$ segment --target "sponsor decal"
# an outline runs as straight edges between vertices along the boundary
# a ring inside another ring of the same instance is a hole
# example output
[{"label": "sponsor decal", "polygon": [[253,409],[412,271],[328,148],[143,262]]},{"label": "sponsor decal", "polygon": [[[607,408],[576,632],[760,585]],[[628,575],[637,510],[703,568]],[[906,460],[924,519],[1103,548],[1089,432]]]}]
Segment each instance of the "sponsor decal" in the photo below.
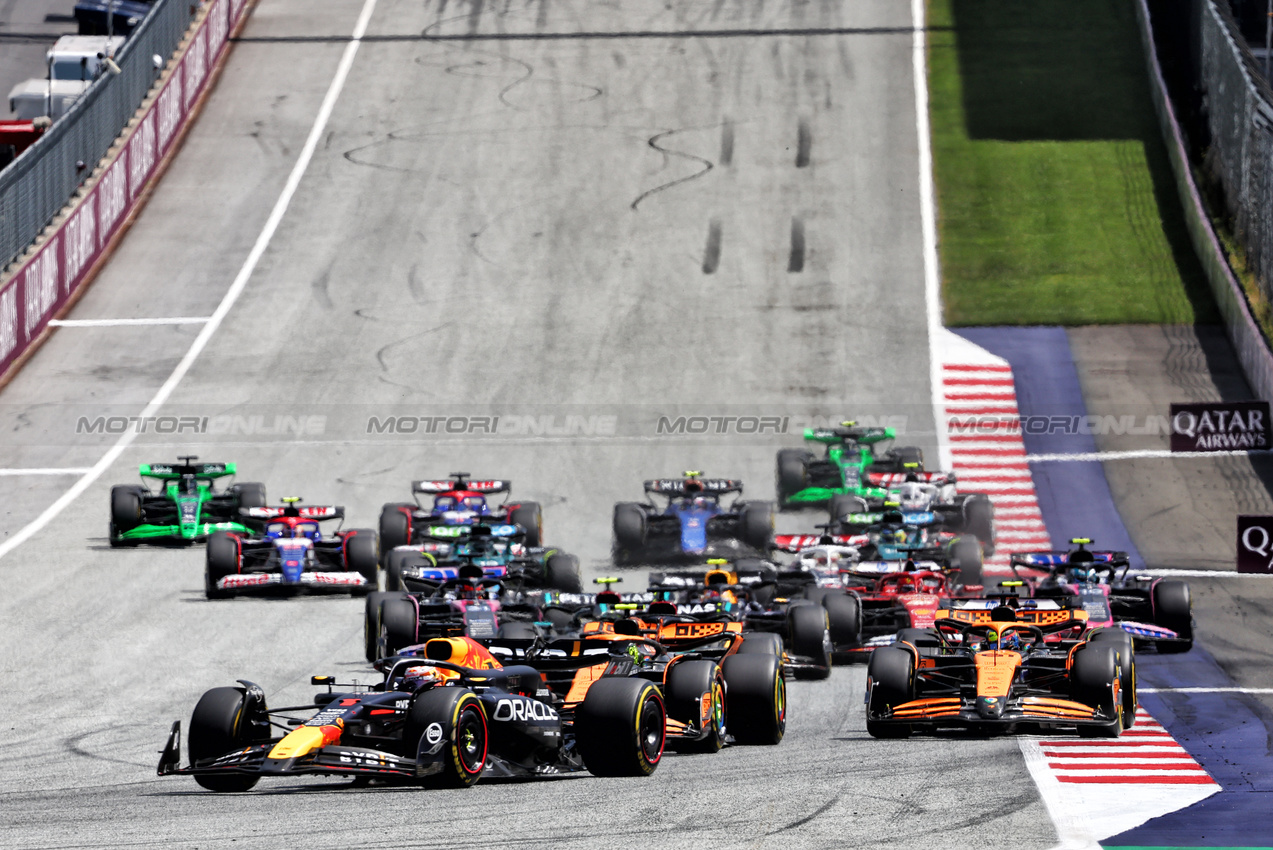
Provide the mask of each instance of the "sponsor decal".
[{"label": "sponsor decal", "polygon": [[127,149],[125,150],[115,164],[110,167],[102,177],[97,194],[100,198],[99,230],[103,234],[109,234],[117,223],[127,204],[127,185],[128,163]]},{"label": "sponsor decal", "polygon": [[494,721],[507,722],[511,721],[526,722],[558,720],[558,714],[552,707],[538,701],[527,698],[512,697],[500,699],[492,716]]},{"label": "sponsor decal", "polygon": [[18,340],[17,299],[17,285],[12,285],[0,293],[0,362],[16,350]]},{"label": "sponsor decal", "polygon": [[1170,449],[1174,452],[1189,452],[1266,450],[1273,446],[1269,433],[1270,406],[1266,401],[1171,404],[1171,424]]},{"label": "sponsor decal", "polygon": [[1258,573],[1273,574],[1273,516],[1242,515],[1237,518],[1237,571],[1243,573]]},{"label": "sponsor decal", "polygon": [[129,168],[129,195],[134,201],[138,198],[152,170],[155,160],[156,150],[155,121],[153,112],[149,112],[142,120],[127,147]]},{"label": "sponsor decal", "polygon": [[59,291],[59,270],[58,257],[61,239],[55,237],[38,256],[28,266],[23,275],[23,286],[25,326],[26,337],[30,339],[34,332],[42,323],[57,300]]},{"label": "sponsor decal", "polygon": [[424,739],[430,744],[437,744],[442,740],[443,734],[443,729],[440,723],[433,721],[426,729]]},{"label": "sponsor decal", "polygon": [[90,195],[82,206],[67,222],[65,232],[65,294],[69,294],[73,284],[78,278],[97,248],[97,232],[96,193]]},{"label": "sponsor decal", "polygon": [[166,149],[180,124],[183,113],[182,100],[182,78],[180,74],[174,74],[157,101],[159,144],[161,150]]},{"label": "sponsor decal", "polygon": [[218,56],[223,46],[228,33],[229,21],[225,11],[227,3],[221,3],[210,12],[207,22],[208,39],[209,49],[212,56]]},{"label": "sponsor decal", "polygon": [[206,41],[206,28],[200,30],[196,35],[182,63],[185,86],[185,105],[187,110],[197,95],[206,75],[207,66]]},{"label": "sponsor decal", "polygon": [[726,624],[718,622],[702,623],[673,624],[673,637],[678,638],[697,638],[722,633],[726,630]]}]

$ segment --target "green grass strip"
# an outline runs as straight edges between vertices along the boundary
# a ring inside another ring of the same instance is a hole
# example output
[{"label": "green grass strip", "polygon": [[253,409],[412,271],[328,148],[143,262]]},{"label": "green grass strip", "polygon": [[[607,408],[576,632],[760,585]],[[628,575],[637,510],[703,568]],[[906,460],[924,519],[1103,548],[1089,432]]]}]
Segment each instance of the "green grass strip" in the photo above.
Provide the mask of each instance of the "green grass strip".
[{"label": "green grass strip", "polygon": [[1189,241],[1165,150],[1156,123],[1137,29],[1130,0],[1032,0],[1028,3],[1006,3],[1001,0],[929,0],[929,78],[946,320],[949,325],[1058,325],[1217,322],[1218,314]]}]

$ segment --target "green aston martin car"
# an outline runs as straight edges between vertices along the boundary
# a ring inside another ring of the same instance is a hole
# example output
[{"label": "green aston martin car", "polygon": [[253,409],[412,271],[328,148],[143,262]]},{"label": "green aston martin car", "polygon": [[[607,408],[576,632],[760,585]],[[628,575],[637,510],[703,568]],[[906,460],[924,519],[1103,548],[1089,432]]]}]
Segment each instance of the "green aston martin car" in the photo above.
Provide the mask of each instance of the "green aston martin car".
[{"label": "green aston martin car", "polygon": [[195,463],[197,457],[187,456],[178,458],[178,463],[153,463],[140,465],[139,470],[144,485],[116,485],[111,488],[111,513],[109,537],[111,546],[130,546],[145,542],[164,543],[189,543],[204,539],[218,530],[248,534],[255,530],[255,525],[240,513],[239,508],[263,507],[266,503],[266,487],[260,483],[239,483],[217,490],[219,480],[233,477],[237,471],[234,463]]},{"label": "green aston martin car", "polygon": [[881,480],[871,480],[883,474],[904,473],[911,469],[923,470],[923,452],[918,446],[886,449],[883,445],[897,438],[893,428],[862,426],[848,420],[837,427],[804,429],[805,442],[825,445],[825,455],[820,458],[809,449],[782,449],[777,454],[776,487],[780,509],[828,505],[839,495],[861,499],[860,511],[889,498],[888,486]]}]

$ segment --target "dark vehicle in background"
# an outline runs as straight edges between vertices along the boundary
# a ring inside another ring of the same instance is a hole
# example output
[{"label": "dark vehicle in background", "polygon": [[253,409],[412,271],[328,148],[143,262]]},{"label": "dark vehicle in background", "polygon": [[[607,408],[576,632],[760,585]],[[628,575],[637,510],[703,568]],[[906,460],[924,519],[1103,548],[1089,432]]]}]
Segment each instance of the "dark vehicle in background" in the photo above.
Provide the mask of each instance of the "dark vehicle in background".
[{"label": "dark vehicle in background", "polygon": [[[742,482],[730,479],[703,478],[698,471],[687,471],[683,478],[648,480],[643,483],[647,501],[640,503],[621,502],[615,505],[613,519],[613,556],[616,564],[625,565],[700,560],[708,554],[728,554],[739,549],[763,552],[768,546],[773,532],[774,508],[771,502],[734,500],[728,507],[720,503],[723,496],[743,493]],[[667,503],[659,506],[651,497],[665,498]]]}]

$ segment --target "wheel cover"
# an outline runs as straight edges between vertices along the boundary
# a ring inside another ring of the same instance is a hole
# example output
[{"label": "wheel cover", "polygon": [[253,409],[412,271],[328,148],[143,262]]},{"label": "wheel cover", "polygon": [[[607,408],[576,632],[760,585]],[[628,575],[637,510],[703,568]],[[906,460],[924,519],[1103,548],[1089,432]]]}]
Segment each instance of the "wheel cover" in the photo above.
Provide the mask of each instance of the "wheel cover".
[{"label": "wheel cover", "polygon": [[479,708],[470,704],[462,708],[456,730],[455,742],[457,757],[457,762],[464,773],[470,776],[481,773],[486,762],[488,742],[486,722]]},{"label": "wheel cover", "polygon": [[646,761],[651,765],[657,764],[661,758],[665,743],[665,720],[661,704],[657,696],[647,690],[647,695],[642,701],[638,718],[638,738],[642,753]]},{"label": "wheel cover", "polygon": [[712,695],[713,699],[711,723],[714,728],[714,733],[718,741],[723,741],[726,734],[726,722],[724,700],[724,693],[722,681],[718,678],[714,682]]},{"label": "wheel cover", "polygon": [[785,681],[780,670],[775,680],[775,709],[776,719],[779,730],[785,730],[785,714],[786,710],[785,697],[786,696]]}]

